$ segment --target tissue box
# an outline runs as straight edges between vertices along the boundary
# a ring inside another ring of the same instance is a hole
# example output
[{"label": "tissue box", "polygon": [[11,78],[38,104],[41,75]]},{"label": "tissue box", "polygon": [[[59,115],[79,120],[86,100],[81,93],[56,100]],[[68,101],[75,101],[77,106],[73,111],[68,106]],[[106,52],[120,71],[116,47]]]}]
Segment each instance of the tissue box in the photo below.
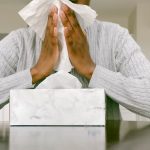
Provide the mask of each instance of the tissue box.
[{"label": "tissue box", "polygon": [[20,89],[22,90],[17,89],[15,90],[11,90],[10,93],[10,125],[99,125],[104,126],[105,124],[105,94],[103,89]]}]

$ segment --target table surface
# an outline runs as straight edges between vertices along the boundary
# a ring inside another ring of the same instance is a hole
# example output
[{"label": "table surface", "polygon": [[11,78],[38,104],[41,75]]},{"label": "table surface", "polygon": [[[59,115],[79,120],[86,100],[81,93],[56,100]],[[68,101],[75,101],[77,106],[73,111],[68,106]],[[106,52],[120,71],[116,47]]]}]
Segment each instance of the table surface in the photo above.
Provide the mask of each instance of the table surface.
[{"label": "table surface", "polygon": [[10,127],[8,122],[0,122],[0,150],[121,150],[128,150],[150,150],[150,122],[131,122],[125,121],[121,122],[117,121],[107,121],[106,127],[90,126],[14,126]]}]

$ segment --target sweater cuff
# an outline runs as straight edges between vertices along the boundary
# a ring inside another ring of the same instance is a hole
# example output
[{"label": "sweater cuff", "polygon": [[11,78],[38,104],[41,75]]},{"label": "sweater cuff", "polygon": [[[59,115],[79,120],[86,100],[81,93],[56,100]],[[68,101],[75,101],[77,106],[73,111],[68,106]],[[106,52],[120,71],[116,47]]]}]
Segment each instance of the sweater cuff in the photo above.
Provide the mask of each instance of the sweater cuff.
[{"label": "sweater cuff", "polygon": [[[32,88],[33,87],[32,82],[32,78],[30,69],[26,69],[28,70],[25,70],[21,72],[18,73],[18,75],[20,78],[20,84],[22,88]],[[21,81],[22,79],[22,83]]]},{"label": "sweater cuff", "polygon": [[26,88],[32,88],[33,87],[32,82],[32,78],[31,74],[30,69],[26,69],[26,70],[21,71],[14,74],[8,77],[7,82],[8,83],[14,86],[11,87],[15,89]]},{"label": "sweater cuff", "polygon": [[105,88],[105,86],[106,74],[108,74],[108,70],[98,65],[97,65],[92,75],[91,79],[89,83],[89,88]]}]

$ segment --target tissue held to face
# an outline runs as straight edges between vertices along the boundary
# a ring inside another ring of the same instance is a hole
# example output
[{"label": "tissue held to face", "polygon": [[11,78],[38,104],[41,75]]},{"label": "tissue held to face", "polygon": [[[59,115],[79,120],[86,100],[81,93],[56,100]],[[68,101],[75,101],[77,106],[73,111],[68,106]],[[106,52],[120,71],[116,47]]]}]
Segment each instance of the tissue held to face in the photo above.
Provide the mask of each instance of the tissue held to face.
[{"label": "tissue held to face", "polygon": [[[89,51],[89,46],[86,37],[81,28],[74,13],[69,7],[64,4],[62,4],[60,14],[61,19],[65,30],[64,31],[69,58],[76,71],[87,78],[90,79],[94,71],[95,67],[95,65],[91,58]],[[53,73],[53,70],[57,64],[59,59],[60,54],[59,49],[57,24],[58,22],[58,12],[57,7],[54,6],[51,11],[49,15],[45,38],[42,44],[41,54],[37,63],[31,70],[32,80],[33,84],[45,78]],[[79,0],[77,1],[87,2],[89,2],[85,0]]]},{"label": "tissue held to face", "polygon": [[88,5],[90,1],[91,0],[70,0],[71,2],[79,4],[84,4]]}]

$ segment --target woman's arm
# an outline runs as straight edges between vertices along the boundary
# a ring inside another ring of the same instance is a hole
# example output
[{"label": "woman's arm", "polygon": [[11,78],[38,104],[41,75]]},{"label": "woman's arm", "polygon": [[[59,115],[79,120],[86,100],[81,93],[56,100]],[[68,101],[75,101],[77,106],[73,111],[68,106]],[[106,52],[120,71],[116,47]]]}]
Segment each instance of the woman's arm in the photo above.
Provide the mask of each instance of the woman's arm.
[{"label": "woman's arm", "polygon": [[44,42],[43,40],[42,46],[41,53],[38,61],[36,65],[31,68],[28,69],[20,72],[16,72],[17,68],[18,61],[20,58],[19,53],[21,44],[18,43],[23,39],[20,39],[16,40],[18,37],[17,32],[13,32],[0,42],[0,106],[2,107],[8,102],[9,96],[9,91],[12,89],[28,88],[32,87],[32,84],[34,84],[48,76],[53,72],[53,70],[57,63],[59,56],[58,42],[57,35],[57,9],[55,6],[50,13],[48,18],[48,22]]},{"label": "woman's arm", "polygon": [[9,93],[10,89],[19,88],[28,88],[32,86],[32,79],[30,71],[30,69],[29,69],[16,73],[17,65],[19,57],[19,49],[17,39],[16,41],[17,35],[17,31],[13,31],[15,32],[12,32],[6,37],[2,40],[0,42],[0,107],[1,107],[8,102],[9,97]]},{"label": "woman's arm", "polygon": [[118,37],[118,41],[115,50],[115,57],[117,72],[114,72],[102,67],[98,65],[96,67],[93,74],[89,84],[89,87],[96,88],[103,88],[105,89],[107,94],[117,102],[125,107],[130,110],[139,114],[143,115],[147,117],[150,117],[150,63],[145,57],[141,51],[140,48],[126,30],[119,28],[119,31],[116,31],[116,34],[120,34],[119,36],[115,36],[113,37]]}]

